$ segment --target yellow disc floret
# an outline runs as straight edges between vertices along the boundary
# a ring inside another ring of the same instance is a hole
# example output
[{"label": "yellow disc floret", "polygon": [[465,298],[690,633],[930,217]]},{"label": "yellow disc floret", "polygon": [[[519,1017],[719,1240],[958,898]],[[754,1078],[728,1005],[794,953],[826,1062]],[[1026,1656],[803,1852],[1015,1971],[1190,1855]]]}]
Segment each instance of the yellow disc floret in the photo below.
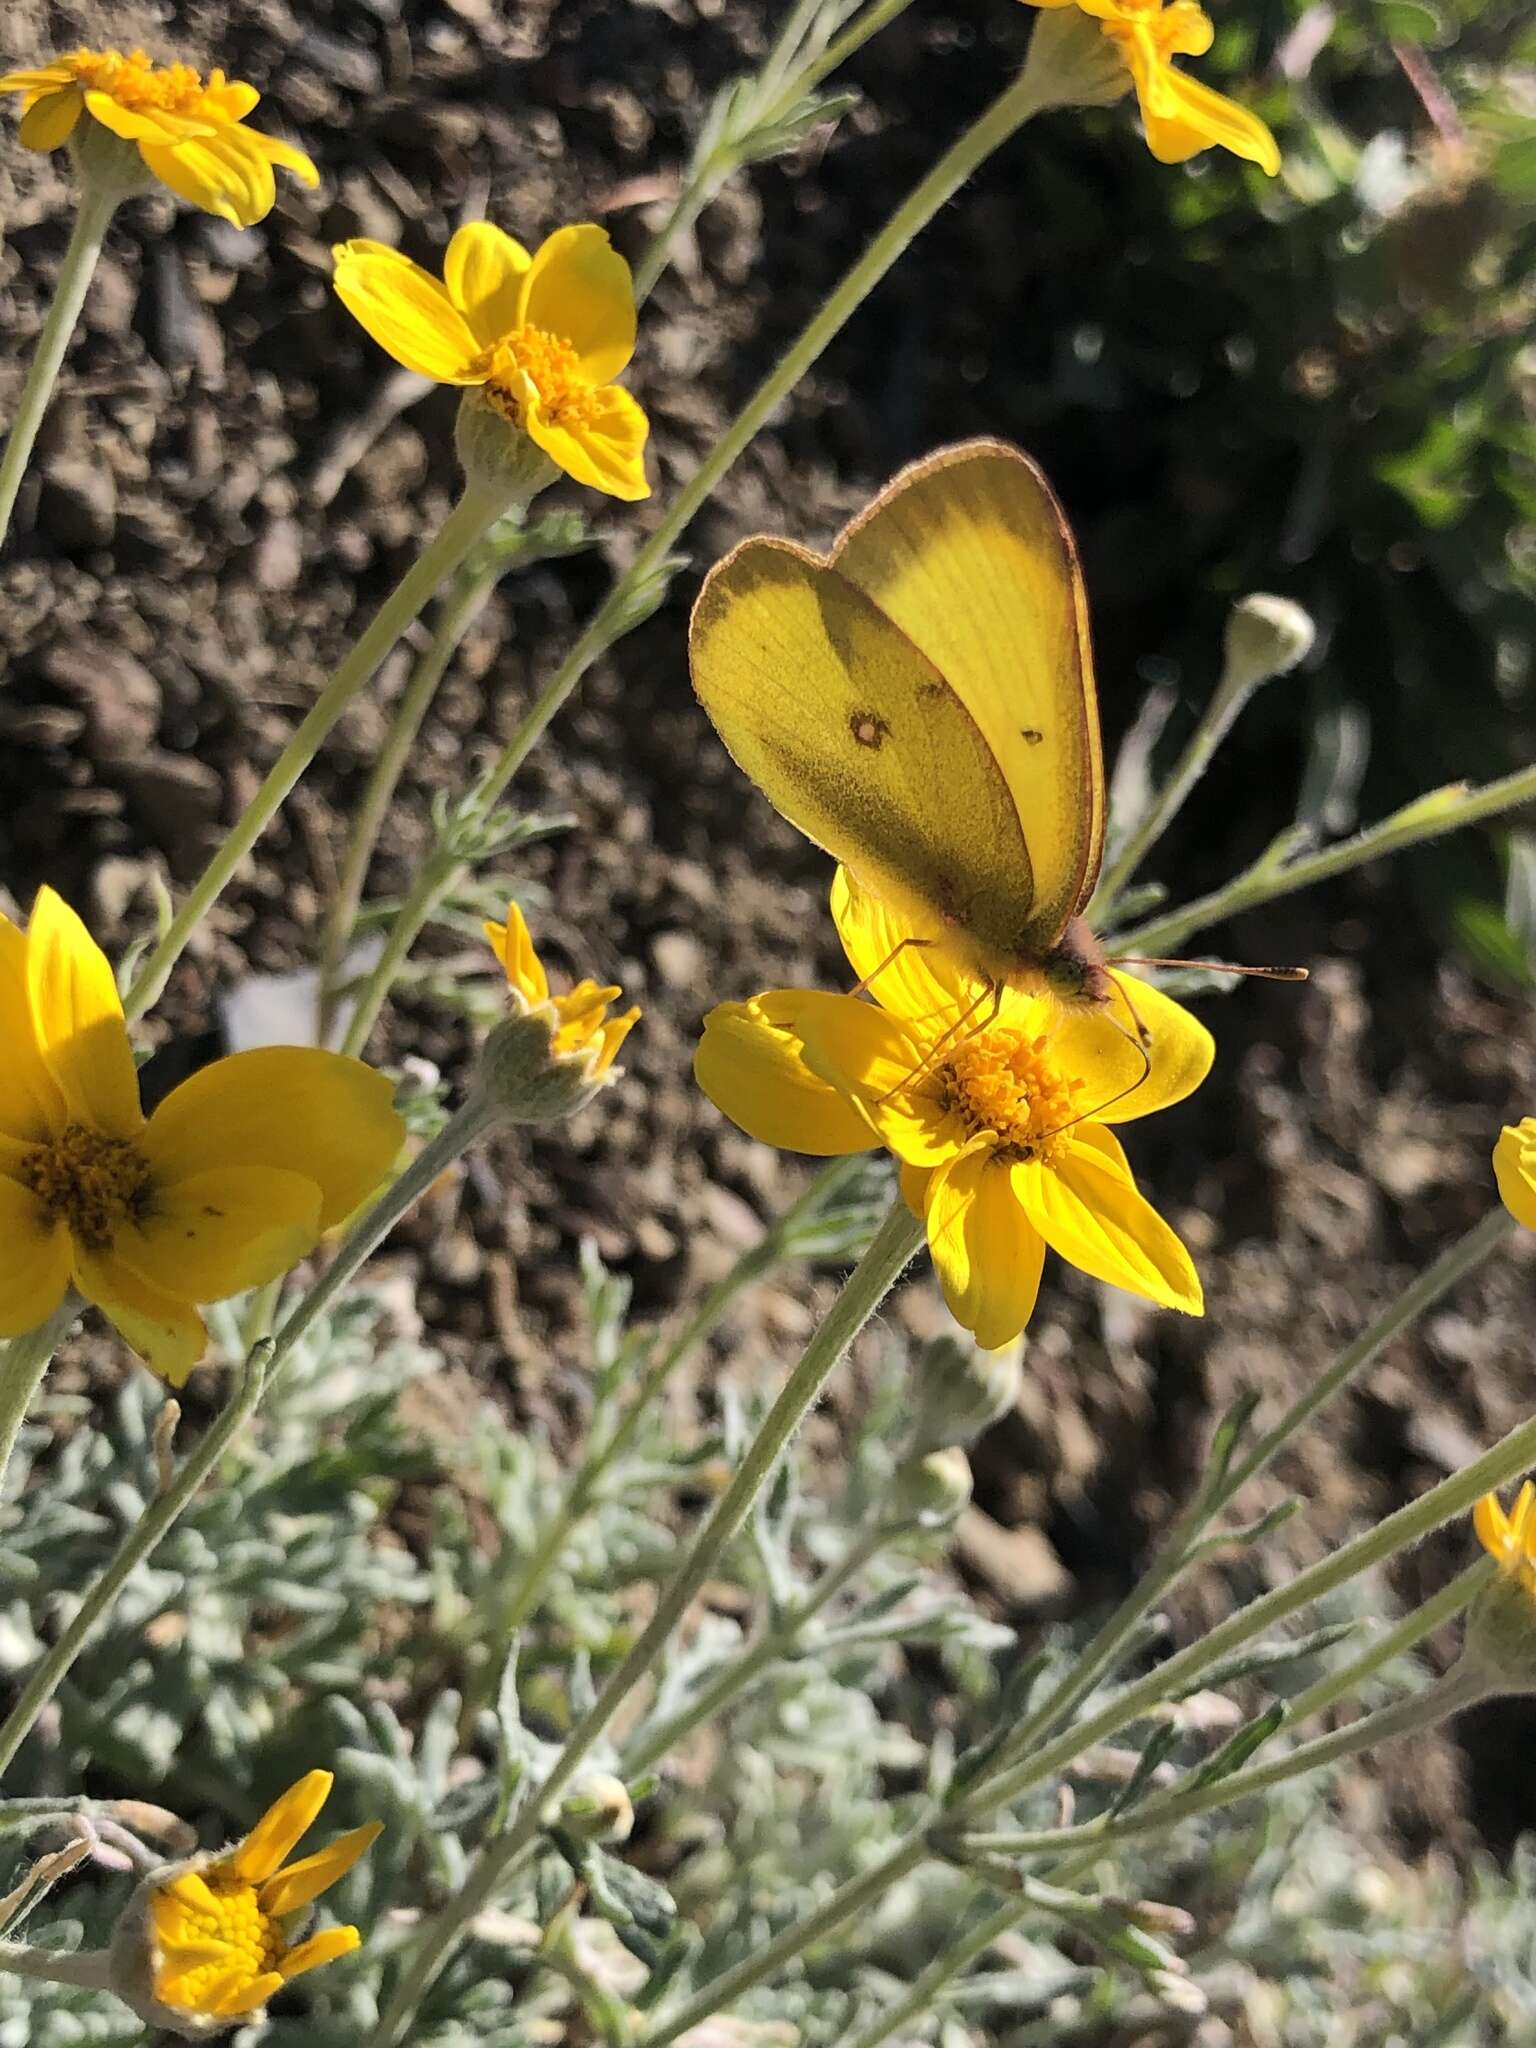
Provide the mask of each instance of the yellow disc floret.
[{"label": "yellow disc floret", "polygon": [[82,87],[104,93],[120,106],[138,112],[165,112],[193,118],[197,115],[205,92],[204,80],[194,68],[179,62],[159,68],[141,48],[127,53],[81,49],[62,59]]},{"label": "yellow disc floret", "polygon": [[544,420],[570,430],[591,424],[596,415],[596,392],[582,372],[579,355],[571,343],[559,336],[533,327],[524,327],[487,352],[487,396],[514,425],[526,427],[527,387],[531,387]]},{"label": "yellow disc floret", "polygon": [[1000,1149],[1018,1159],[1051,1163],[1065,1147],[1071,1127],[1080,1119],[1075,1097],[1085,1084],[1081,1077],[1066,1077],[1052,1060],[1049,1036],[994,1025],[965,1038],[945,1056],[937,1072],[947,1108],[962,1118],[968,1138],[993,1133]]},{"label": "yellow disc floret", "polygon": [[121,1223],[138,1218],[148,1193],[152,1170],[140,1151],[128,1141],[99,1133],[79,1123],[68,1123],[58,1135],[25,1156],[16,1170],[16,1178],[35,1195],[51,1223],[65,1223],[77,1242],[92,1250],[107,1249]]}]

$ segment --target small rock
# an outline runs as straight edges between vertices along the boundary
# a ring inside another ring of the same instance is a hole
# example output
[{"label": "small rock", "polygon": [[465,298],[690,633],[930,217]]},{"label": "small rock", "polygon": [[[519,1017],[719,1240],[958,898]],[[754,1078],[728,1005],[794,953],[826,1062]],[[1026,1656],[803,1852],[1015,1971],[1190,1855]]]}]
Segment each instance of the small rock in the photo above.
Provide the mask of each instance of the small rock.
[{"label": "small rock", "polygon": [[702,943],[690,933],[678,930],[660,932],[651,942],[650,953],[658,974],[667,985],[679,989],[693,989],[702,985],[706,958]]},{"label": "small rock", "polygon": [[53,644],[41,658],[43,677],[78,706],[84,715],[83,745],[90,758],[99,763],[133,758],[152,745],[161,714],[161,689],[155,677],[127,649],[86,634]]},{"label": "small rock", "polygon": [[66,552],[86,552],[110,546],[116,529],[117,494],[115,482],[109,467],[88,457],[60,455],[48,460],[41,472],[37,525]]},{"label": "small rock", "polygon": [[956,1531],[957,1549],[967,1568],[988,1584],[1006,1605],[1036,1610],[1063,1606],[1071,1594],[1073,1582],[1043,1531],[1031,1525],[1006,1530],[979,1508],[971,1507],[962,1513]]},{"label": "small rock", "polygon": [[199,871],[222,806],[222,782],[213,767],[190,757],[155,749],[136,761],[119,763],[115,773],[146,835],[163,851],[177,879],[190,879]]},{"label": "small rock", "polygon": [[270,521],[257,544],[253,558],[253,573],[258,586],[269,591],[292,589],[299,581],[303,567],[302,531],[297,522],[287,517],[276,517]]}]

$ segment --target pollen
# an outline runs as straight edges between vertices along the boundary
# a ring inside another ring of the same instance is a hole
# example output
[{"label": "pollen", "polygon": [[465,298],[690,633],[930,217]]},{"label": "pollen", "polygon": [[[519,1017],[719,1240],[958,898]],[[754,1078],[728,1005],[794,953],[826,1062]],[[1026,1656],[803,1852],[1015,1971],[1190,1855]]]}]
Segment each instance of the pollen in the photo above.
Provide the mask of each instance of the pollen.
[{"label": "pollen", "polygon": [[210,1993],[226,1994],[234,1983],[242,1987],[278,1971],[289,1947],[280,1921],[263,1910],[253,1885],[226,1877],[214,1866],[199,1874],[185,1874],[154,1895],[150,1910],[151,1924],[169,1966],[161,1968],[161,1995],[172,1992],[176,2007],[195,2012],[212,2009]]},{"label": "pollen", "polygon": [[944,1059],[937,1072],[947,1108],[962,1118],[968,1138],[991,1132],[1001,1150],[1021,1161],[1037,1160],[1048,1165],[1066,1147],[1068,1129],[1082,1114],[1075,1099],[1085,1084],[1081,1078],[1064,1076],[1052,1058],[1049,1037],[1006,1027],[989,1027],[961,1041]]},{"label": "pollen", "polygon": [[181,62],[160,69],[141,48],[128,53],[80,49],[67,59],[81,88],[100,91],[126,109],[138,112],[163,112],[187,116],[197,113],[206,88],[199,72]]},{"label": "pollen", "polygon": [[150,1167],[140,1152],[130,1142],[97,1133],[81,1124],[71,1123],[54,1139],[23,1157],[16,1176],[36,1197],[52,1224],[63,1222],[79,1245],[92,1250],[109,1249],[118,1228],[141,1212],[150,1183]]},{"label": "pollen", "polygon": [[487,351],[487,395],[502,414],[518,427],[525,426],[524,409],[527,386],[537,395],[540,413],[552,424],[572,429],[591,423],[595,409],[595,389],[583,373],[578,353],[569,341],[539,328],[523,327]]}]

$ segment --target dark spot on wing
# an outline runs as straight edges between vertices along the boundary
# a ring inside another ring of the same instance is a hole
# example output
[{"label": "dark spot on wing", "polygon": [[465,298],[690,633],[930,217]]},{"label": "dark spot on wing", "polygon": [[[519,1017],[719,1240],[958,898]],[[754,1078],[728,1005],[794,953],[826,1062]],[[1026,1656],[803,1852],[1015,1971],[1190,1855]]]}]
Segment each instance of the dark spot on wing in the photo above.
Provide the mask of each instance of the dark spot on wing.
[{"label": "dark spot on wing", "polygon": [[927,679],[917,682],[916,693],[919,698],[926,701],[945,698],[951,694],[948,685],[941,681],[932,679]]},{"label": "dark spot on wing", "polygon": [[848,718],[849,729],[856,743],[861,746],[875,750],[879,749],[890,730],[888,723],[873,710],[854,710]]},{"label": "dark spot on wing", "polygon": [[1033,747],[1041,743],[1044,738],[1043,732],[1034,728],[1021,728],[1021,735],[1027,744]]}]

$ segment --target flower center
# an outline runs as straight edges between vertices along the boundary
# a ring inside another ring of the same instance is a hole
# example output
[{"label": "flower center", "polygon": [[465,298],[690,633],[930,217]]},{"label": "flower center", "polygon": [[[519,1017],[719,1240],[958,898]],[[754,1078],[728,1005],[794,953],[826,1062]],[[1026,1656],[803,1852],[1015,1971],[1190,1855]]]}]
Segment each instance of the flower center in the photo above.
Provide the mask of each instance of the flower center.
[{"label": "flower center", "polygon": [[1050,1038],[1002,1026],[983,1029],[960,1041],[945,1057],[937,1070],[946,1108],[962,1117],[968,1139],[988,1131],[995,1136],[999,1149],[1018,1159],[1050,1163],[1068,1144],[1068,1127],[1081,1115],[1074,1098],[1085,1084],[1081,1077],[1066,1078],[1050,1057]]},{"label": "flower center", "polygon": [[81,49],[69,59],[79,83],[87,89],[101,91],[127,110],[146,112],[166,112],[185,115],[196,111],[206,90],[199,72],[180,62],[160,70],[142,49],[127,53]]},{"label": "flower center", "polygon": [[255,1890],[249,1884],[221,1878],[216,1868],[202,1872],[210,1902],[193,1904],[182,1893],[176,1904],[175,1949],[218,1951],[190,1969],[176,1968],[174,1955],[167,1955],[173,1967],[161,1975],[174,1983],[174,2005],[193,2012],[200,2012],[208,1992],[217,1984],[221,1998],[230,1991],[229,1972],[237,1969],[246,1983],[273,1972],[288,1949],[280,1922],[262,1910]]},{"label": "flower center", "polygon": [[72,1122],[58,1136],[24,1157],[16,1176],[32,1191],[52,1223],[65,1222],[76,1242],[92,1251],[109,1248],[118,1225],[135,1217],[143,1205],[151,1177],[148,1163],[133,1145]]},{"label": "flower center", "polygon": [[489,371],[485,395],[512,424],[522,428],[525,381],[534,388],[542,414],[552,424],[569,428],[590,422],[594,409],[595,393],[582,370],[577,350],[565,339],[544,330],[526,326],[496,344],[478,360]]}]

